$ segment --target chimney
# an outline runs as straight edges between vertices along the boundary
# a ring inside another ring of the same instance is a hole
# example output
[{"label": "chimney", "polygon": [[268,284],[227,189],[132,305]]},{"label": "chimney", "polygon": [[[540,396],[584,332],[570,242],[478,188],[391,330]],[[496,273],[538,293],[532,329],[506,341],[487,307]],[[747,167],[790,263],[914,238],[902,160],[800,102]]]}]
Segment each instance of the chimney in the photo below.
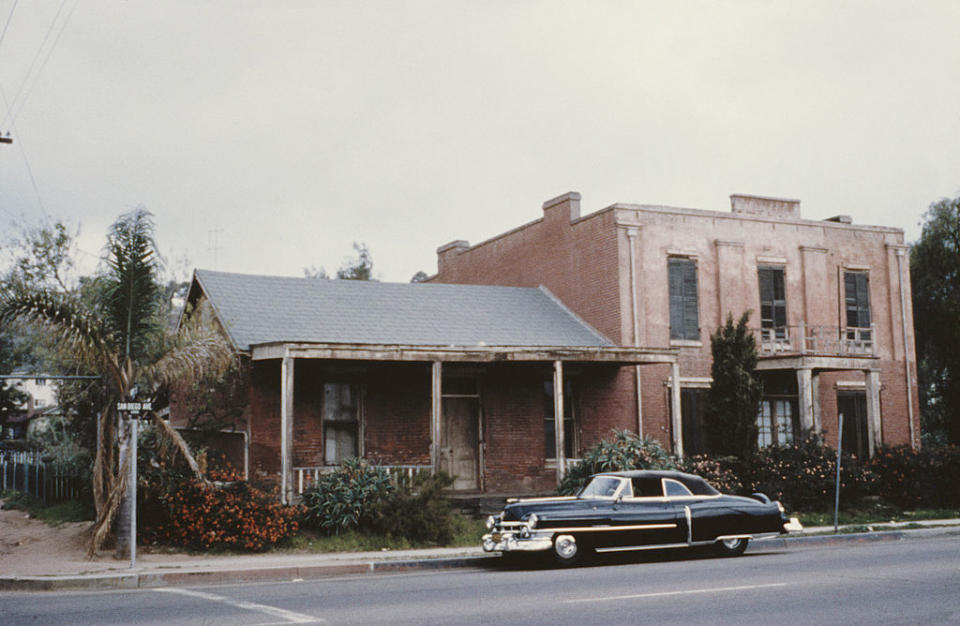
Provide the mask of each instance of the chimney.
[{"label": "chimney", "polygon": [[580,206],[581,194],[578,192],[570,192],[553,198],[543,203],[544,218],[548,220],[548,215],[557,215],[571,222],[580,217]]},{"label": "chimney", "polygon": [[733,194],[730,196],[731,202],[731,209],[733,213],[738,214],[800,219],[800,200],[775,198],[742,194]]},{"label": "chimney", "polygon": [[438,273],[442,273],[447,266],[452,263],[457,256],[465,250],[469,249],[470,245],[468,241],[464,240],[454,240],[437,248],[438,262]]}]

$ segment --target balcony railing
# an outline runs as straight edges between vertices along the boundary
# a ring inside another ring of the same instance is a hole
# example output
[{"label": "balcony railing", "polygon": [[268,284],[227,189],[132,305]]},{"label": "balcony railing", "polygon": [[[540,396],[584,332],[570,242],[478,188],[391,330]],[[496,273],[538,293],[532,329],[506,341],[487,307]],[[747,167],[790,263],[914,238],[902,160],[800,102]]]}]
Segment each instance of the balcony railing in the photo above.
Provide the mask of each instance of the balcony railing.
[{"label": "balcony railing", "polygon": [[[380,465],[388,474],[396,485],[402,485],[406,486],[412,484],[417,475],[421,473],[430,473],[433,468],[429,465],[403,464],[397,465]],[[337,470],[339,466],[316,466],[312,467],[297,467],[293,468],[295,483],[297,487],[297,494],[302,495],[305,489],[318,480],[321,475]]]},{"label": "balcony railing", "polygon": [[760,356],[768,356],[792,354],[828,356],[875,356],[875,325],[868,327],[848,327],[808,326],[802,323],[796,326],[769,327],[755,330],[757,337]]}]

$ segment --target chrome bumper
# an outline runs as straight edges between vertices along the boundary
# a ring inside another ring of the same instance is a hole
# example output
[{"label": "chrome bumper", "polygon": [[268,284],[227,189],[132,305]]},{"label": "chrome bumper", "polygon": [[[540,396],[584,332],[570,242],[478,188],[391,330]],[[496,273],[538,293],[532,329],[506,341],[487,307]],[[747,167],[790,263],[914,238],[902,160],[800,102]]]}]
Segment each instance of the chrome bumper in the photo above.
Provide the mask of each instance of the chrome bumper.
[{"label": "chrome bumper", "polygon": [[549,550],[552,545],[552,533],[542,533],[534,532],[526,537],[521,537],[519,533],[514,531],[494,531],[482,536],[482,547],[485,552],[540,551]]}]

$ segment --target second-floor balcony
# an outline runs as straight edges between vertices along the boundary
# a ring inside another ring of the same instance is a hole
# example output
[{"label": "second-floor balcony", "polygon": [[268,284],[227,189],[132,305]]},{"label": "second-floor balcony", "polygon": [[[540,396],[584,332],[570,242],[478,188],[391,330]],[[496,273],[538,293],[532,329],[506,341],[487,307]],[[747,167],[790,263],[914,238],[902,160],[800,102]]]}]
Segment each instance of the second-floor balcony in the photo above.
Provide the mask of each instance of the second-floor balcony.
[{"label": "second-floor balcony", "polygon": [[760,328],[754,331],[758,341],[758,356],[805,355],[848,357],[852,356],[865,357],[875,356],[875,341],[876,333],[875,326],[863,327],[809,326],[801,322],[799,325]]}]

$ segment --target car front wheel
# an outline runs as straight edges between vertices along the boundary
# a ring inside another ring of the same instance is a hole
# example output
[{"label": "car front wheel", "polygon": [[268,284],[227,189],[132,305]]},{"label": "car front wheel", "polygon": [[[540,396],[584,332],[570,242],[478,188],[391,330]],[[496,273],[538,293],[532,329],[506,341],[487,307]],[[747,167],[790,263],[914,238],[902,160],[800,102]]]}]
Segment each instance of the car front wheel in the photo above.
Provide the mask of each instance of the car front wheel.
[{"label": "car front wheel", "polygon": [[582,560],[584,552],[584,546],[578,544],[576,536],[566,534],[561,534],[554,537],[553,544],[552,554],[554,562],[562,566],[572,566],[578,563]]},{"label": "car front wheel", "polygon": [[748,538],[732,538],[719,540],[715,545],[717,553],[722,556],[738,556],[744,553],[747,547],[749,540]]}]

